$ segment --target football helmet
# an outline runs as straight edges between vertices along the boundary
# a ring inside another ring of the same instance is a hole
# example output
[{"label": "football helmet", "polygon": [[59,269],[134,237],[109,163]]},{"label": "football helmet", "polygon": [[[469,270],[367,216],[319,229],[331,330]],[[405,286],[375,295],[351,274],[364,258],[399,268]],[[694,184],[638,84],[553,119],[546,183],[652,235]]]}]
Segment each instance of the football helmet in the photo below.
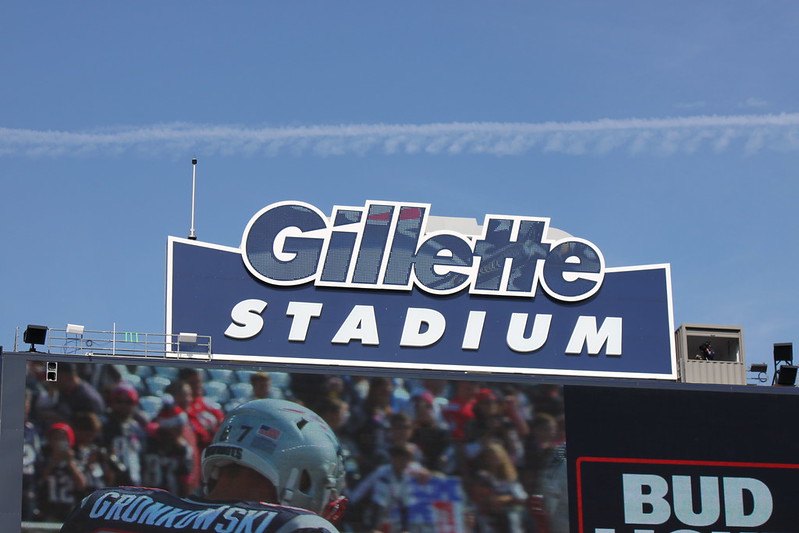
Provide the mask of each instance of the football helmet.
[{"label": "football helmet", "polygon": [[344,468],[341,450],[336,436],[326,422],[308,408],[286,400],[260,399],[247,402],[231,410],[224,419],[211,444],[203,453],[202,470],[206,482],[217,478],[219,468],[230,463],[235,463],[254,470],[273,483],[276,489],[279,504],[302,508],[323,515],[328,504],[340,497],[344,482]]}]

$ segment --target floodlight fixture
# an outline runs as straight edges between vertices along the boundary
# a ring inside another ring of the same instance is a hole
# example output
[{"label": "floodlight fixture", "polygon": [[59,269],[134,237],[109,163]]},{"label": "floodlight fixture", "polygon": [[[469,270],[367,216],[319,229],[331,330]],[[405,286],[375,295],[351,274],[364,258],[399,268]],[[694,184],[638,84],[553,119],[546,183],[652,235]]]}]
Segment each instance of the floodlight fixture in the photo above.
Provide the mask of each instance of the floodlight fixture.
[{"label": "floodlight fixture", "polygon": [[774,377],[772,381],[772,385],[775,384],[779,374],[780,367],[784,365],[793,365],[793,354],[792,343],[774,343],[773,347],[773,351],[775,370]]},{"label": "floodlight fixture", "polygon": [[767,377],[768,365],[765,363],[755,363],[750,366],[749,371],[757,374],[756,378],[759,382],[764,383],[767,381]]},{"label": "floodlight fixture", "polygon": [[30,351],[32,352],[36,351],[35,346],[45,344],[48,328],[47,326],[29,324],[23,334],[23,341],[28,344],[30,344]]},{"label": "floodlight fixture", "polygon": [[85,326],[81,325],[71,324],[67,324],[66,329],[66,333],[75,335],[79,336],[83,335],[85,330]]},{"label": "floodlight fixture", "polygon": [[779,368],[778,372],[777,385],[780,386],[795,386],[797,378],[797,370],[799,367],[792,365],[784,365]]},{"label": "floodlight fixture", "polygon": [[197,333],[188,333],[182,332],[178,334],[178,343],[197,343],[198,335]]}]

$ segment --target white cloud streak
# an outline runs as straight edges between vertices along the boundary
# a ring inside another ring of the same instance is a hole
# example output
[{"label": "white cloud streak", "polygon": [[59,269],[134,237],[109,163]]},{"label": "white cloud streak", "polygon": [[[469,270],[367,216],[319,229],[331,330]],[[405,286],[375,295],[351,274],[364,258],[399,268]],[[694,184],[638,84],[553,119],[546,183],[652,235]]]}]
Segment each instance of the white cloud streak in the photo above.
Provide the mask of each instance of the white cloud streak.
[{"label": "white cloud streak", "polygon": [[145,156],[192,153],[270,157],[287,154],[325,156],[380,154],[415,154],[446,155],[469,154],[515,155],[533,152],[575,155],[602,155],[614,152],[635,155],[653,155],[689,154],[705,151],[714,153],[733,152],[752,154],[768,150],[781,151],[799,151],[799,113],[787,114],[707,116],[637,119],[606,119],[584,122],[505,123],[485,122],[459,123],[316,125],[293,127],[253,127],[185,124],[180,123],[84,132],[52,131],[0,128],[0,156],[46,157],[119,155],[133,153]]}]

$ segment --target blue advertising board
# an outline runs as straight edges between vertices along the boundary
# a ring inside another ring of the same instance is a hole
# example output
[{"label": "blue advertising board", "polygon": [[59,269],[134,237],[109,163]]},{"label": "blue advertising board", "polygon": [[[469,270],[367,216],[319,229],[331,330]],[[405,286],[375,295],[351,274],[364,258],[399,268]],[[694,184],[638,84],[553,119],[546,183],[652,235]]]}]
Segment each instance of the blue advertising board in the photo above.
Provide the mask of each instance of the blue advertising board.
[{"label": "blue advertising board", "polygon": [[212,336],[214,359],[343,365],[348,366],[567,375],[675,379],[675,367],[669,265],[606,268],[601,252],[593,243],[576,237],[548,240],[549,218],[487,215],[480,235],[464,235],[451,231],[427,231],[430,205],[392,202],[368,202],[362,207],[334,207],[331,217],[303,202],[280,202],[263,208],[247,225],[239,249],[172,237],[168,245],[167,333],[190,332]]}]

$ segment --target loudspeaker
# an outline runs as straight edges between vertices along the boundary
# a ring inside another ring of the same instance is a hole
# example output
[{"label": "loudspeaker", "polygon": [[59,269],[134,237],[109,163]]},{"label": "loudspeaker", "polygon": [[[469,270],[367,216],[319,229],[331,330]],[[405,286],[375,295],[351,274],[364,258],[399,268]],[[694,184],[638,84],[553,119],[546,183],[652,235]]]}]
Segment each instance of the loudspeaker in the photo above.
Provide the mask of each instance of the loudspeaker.
[{"label": "loudspeaker", "polygon": [[793,386],[796,384],[797,374],[797,370],[799,367],[790,365],[784,365],[779,368],[778,375],[777,385],[786,386]]},{"label": "loudspeaker", "polygon": [[58,362],[46,362],[46,381],[53,382],[57,381],[58,366]]},{"label": "loudspeaker", "polygon": [[792,343],[775,343],[773,349],[774,358],[775,362],[782,361],[792,363],[793,357]]},{"label": "loudspeaker", "polygon": [[46,326],[34,325],[28,325],[23,335],[23,339],[25,343],[33,345],[41,345],[45,343],[48,329]]}]

